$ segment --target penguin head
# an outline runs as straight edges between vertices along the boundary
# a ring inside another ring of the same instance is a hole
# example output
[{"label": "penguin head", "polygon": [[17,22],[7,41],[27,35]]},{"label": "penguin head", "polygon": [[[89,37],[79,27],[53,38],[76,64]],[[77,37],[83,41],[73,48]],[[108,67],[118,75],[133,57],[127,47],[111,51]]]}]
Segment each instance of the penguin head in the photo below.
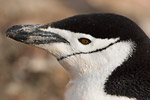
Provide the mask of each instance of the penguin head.
[{"label": "penguin head", "polygon": [[79,76],[83,75],[92,71],[100,70],[107,71],[108,69],[112,70],[119,66],[124,62],[130,57],[132,56],[133,52],[136,48],[137,44],[139,44],[147,37],[141,29],[133,22],[127,18],[124,17],[119,15],[111,14],[87,14],[85,15],[79,15],[68,18],[55,22],[47,24],[25,25],[17,25],[10,28],[6,32],[9,37],[21,42],[35,46],[46,50],[55,56],[62,66],[69,72],[72,77]]}]

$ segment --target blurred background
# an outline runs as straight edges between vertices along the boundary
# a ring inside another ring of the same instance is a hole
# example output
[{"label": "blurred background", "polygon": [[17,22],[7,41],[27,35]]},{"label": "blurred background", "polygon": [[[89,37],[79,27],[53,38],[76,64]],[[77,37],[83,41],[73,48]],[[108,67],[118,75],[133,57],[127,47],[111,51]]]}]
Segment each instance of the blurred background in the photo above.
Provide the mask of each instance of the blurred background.
[{"label": "blurred background", "polygon": [[63,95],[65,91],[65,87],[68,81],[69,81],[69,77],[62,67],[59,64],[54,57],[49,54],[45,51],[14,41],[5,37],[5,30],[9,27],[16,24],[44,24],[59,20],[64,18],[78,14],[89,13],[114,13],[123,15],[131,19],[137,23],[145,32],[150,37],[150,0],[0,0],[0,100],[65,100]]}]

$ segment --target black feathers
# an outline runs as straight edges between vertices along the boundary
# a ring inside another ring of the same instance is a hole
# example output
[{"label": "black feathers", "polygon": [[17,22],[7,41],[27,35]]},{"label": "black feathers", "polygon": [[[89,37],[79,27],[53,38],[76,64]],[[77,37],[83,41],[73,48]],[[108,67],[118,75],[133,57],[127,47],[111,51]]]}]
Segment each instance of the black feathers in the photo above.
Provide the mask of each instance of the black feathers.
[{"label": "black feathers", "polygon": [[142,42],[141,40],[142,44],[141,45],[137,45],[136,50],[133,54],[134,55],[130,58],[120,66],[109,76],[108,80],[105,84],[105,90],[108,94],[120,96],[125,96],[133,98],[137,98],[137,100],[150,100],[150,41],[148,41]]},{"label": "black feathers", "polygon": [[73,32],[77,32],[81,33],[88,34],[92,35],[93,37],[100,38],[116,38],[120,37],[122,41],[123,40],[127,40],[131,39],[137,42],[140,42],[137,40],[147,38],[147,37],[141,29],[132,21],[127,18],[124,17],[119,15],[111,14],[88,14],[86,15],[79,15],[75,16],[59,21],[55,22],[51,24],[51,27],[62,29],[69,30]]}]

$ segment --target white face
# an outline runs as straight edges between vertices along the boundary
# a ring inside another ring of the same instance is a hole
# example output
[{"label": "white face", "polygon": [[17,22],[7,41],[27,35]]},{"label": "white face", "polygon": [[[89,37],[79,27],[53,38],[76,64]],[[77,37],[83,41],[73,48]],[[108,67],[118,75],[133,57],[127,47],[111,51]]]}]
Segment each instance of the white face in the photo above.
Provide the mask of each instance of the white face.
[{"label": "white face", "polygon": [[[35,45],[48,51],[52,54],[58,59],[59,59],[60,64],[69,72],[71,76],[76,77],[79,75],[82,75],[91,71],[98,68],[103,68],[100,66],[105,66],[110,63],[115,66],[119,66],[114,64],[119,63],[119,64],[126,60],[132,53],[134,47],[133,42],[129,41],[124,41],[120,42],[119,40],[119,36],[118,38],[106,39],[95,38],[89,35],[82,33],[75,33],[70,31],[59,29],[49,27],[48,29],[43,29],[41,28],[42,31],[52,32],[59,35],[68,41],[71,44],[63,43],[57,43],[43,44]],[[85,38],[90,40],[91,41],[90,43],[85,45],[78,40],[81,38]],[[119,58],[117,57],[122,58],[120,61],[115,63],[115,60]],[[103,49],[105,50],[100,50],[98,49]],[[95,51],[98,50],[100,51],[96,51],[98,52]]]}]

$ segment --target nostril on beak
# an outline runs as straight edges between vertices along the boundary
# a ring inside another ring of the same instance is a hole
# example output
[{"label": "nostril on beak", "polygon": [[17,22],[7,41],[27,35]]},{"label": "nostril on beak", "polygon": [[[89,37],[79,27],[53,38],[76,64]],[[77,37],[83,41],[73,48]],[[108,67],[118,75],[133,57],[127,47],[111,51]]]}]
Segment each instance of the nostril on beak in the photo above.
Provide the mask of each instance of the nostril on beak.
[{"label": "nostril on beak", "polygon": [[38,29],[43,28],[41,29],[46,29],[52,24],[43,24],[42,26],[41,24],[38,28]]}]

